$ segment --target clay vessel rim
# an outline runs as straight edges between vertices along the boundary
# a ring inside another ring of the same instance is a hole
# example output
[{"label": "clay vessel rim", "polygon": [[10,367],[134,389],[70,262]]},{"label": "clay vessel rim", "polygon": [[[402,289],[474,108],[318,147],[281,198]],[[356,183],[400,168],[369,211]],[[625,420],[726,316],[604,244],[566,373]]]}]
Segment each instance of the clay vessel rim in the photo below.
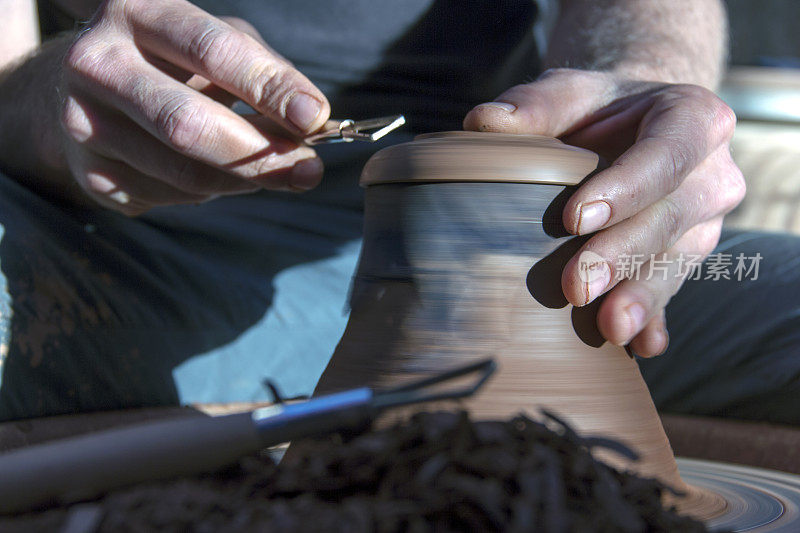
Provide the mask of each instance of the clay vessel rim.
[{"label": "clay vessel rim", "polygon": [[501,182],[570,185],[577,184],[597,167],[599,157],[591,151],[568,145],[557,139],[545,136],[463,131],[450,131],[418,135],[413,141],[387,147],[374,154],[364,167],[360,182],[362,186],[389,183],[418,182]]}]

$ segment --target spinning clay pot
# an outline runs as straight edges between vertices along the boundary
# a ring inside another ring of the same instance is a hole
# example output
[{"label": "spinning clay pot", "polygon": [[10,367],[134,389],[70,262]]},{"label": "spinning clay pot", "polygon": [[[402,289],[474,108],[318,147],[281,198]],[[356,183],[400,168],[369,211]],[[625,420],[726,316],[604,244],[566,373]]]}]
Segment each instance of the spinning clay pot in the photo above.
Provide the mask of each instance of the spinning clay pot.
[{"label": "spinning clay pot", "polygon": [[[363,385],[386,387],[481,358],[494,357],[500,366],[494,378],[467,405],[477,418],[505,418],[524,411],[535,417],[542,406],[564,418],[583,433],[616,437],[642,455],[639,462],[628,464],[614,455],[603,458],[661,480],[688,495],[676,502],[684,511],[706,519],[724,510],[724,499],[684,484],[648,391],[635,362],[620,347],[605,343],[595,327],[596,304],[574,309],[568,304],[559,286],[562,269],[586,238],[569,236],[561,223],[562,209],[577,184],[597,167],[597,155],[548,137],[470,132],[448,132],[418,136],[413,142],[392,146],[375,154],[364,168],[360,184],[366,187],[364,242],[351,296],[351,314],[346,330],[317,387],[316,394]],[[582,274],[591,277],[591,264]]]}]

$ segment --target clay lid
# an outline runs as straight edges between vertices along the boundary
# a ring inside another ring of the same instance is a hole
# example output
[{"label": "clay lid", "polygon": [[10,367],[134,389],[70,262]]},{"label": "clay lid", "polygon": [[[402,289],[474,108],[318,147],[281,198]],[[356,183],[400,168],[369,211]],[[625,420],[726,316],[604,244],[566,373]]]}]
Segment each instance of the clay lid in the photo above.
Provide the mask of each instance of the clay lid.
[{"label": "clay lid", "polygon": [[457,181],[461,182],[478,181],[522,182],[567,185],[577,184],[598,166],[598,156],[591,151],[567,145],[554,138],[535,135],[524,135],[463,131],[453,131],[419,135],[411,142],[391,146],[381,150],[372,156],[365,166],[360,181],[361,186],[383,183]]}]

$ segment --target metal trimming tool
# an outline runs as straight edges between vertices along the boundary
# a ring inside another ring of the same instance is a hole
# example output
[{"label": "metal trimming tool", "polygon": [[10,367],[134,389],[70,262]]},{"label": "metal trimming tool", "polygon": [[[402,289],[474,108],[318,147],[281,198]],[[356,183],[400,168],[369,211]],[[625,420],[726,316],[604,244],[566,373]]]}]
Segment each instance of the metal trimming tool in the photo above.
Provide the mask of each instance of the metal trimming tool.
[{"label": "metal trimming tool", "polygon": [[403,115],[390,116],[356,121],[349,119],[340,121],[336,120],[331,120],[327,122],[321,131],[305,138],[305,144],[312,145],[357,141],[376,142],[390,132],[405,124],[405,119]]}]

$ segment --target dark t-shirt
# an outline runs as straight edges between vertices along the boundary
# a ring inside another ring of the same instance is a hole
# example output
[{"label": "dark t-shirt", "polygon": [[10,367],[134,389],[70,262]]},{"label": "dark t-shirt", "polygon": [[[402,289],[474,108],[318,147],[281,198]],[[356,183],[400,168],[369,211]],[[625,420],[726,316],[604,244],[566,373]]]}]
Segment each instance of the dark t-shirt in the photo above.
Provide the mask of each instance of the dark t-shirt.
[{"label": "dark t-shirt", "polygon": [[225,1],[197,0],[196,4],[214,14],[237,16],[247,20],[256,27],[271,46],[291,61],[329,97],[335,118],[361,118],[401,113],[406,115],[411,130],[418,132],[437,130],[460,129],[463,116],[473,105],[492,99],[508,87],[536,76],[539,64],[534,28],[538,9],[534,0],[471,1],[467,0],[229,0]]}]

